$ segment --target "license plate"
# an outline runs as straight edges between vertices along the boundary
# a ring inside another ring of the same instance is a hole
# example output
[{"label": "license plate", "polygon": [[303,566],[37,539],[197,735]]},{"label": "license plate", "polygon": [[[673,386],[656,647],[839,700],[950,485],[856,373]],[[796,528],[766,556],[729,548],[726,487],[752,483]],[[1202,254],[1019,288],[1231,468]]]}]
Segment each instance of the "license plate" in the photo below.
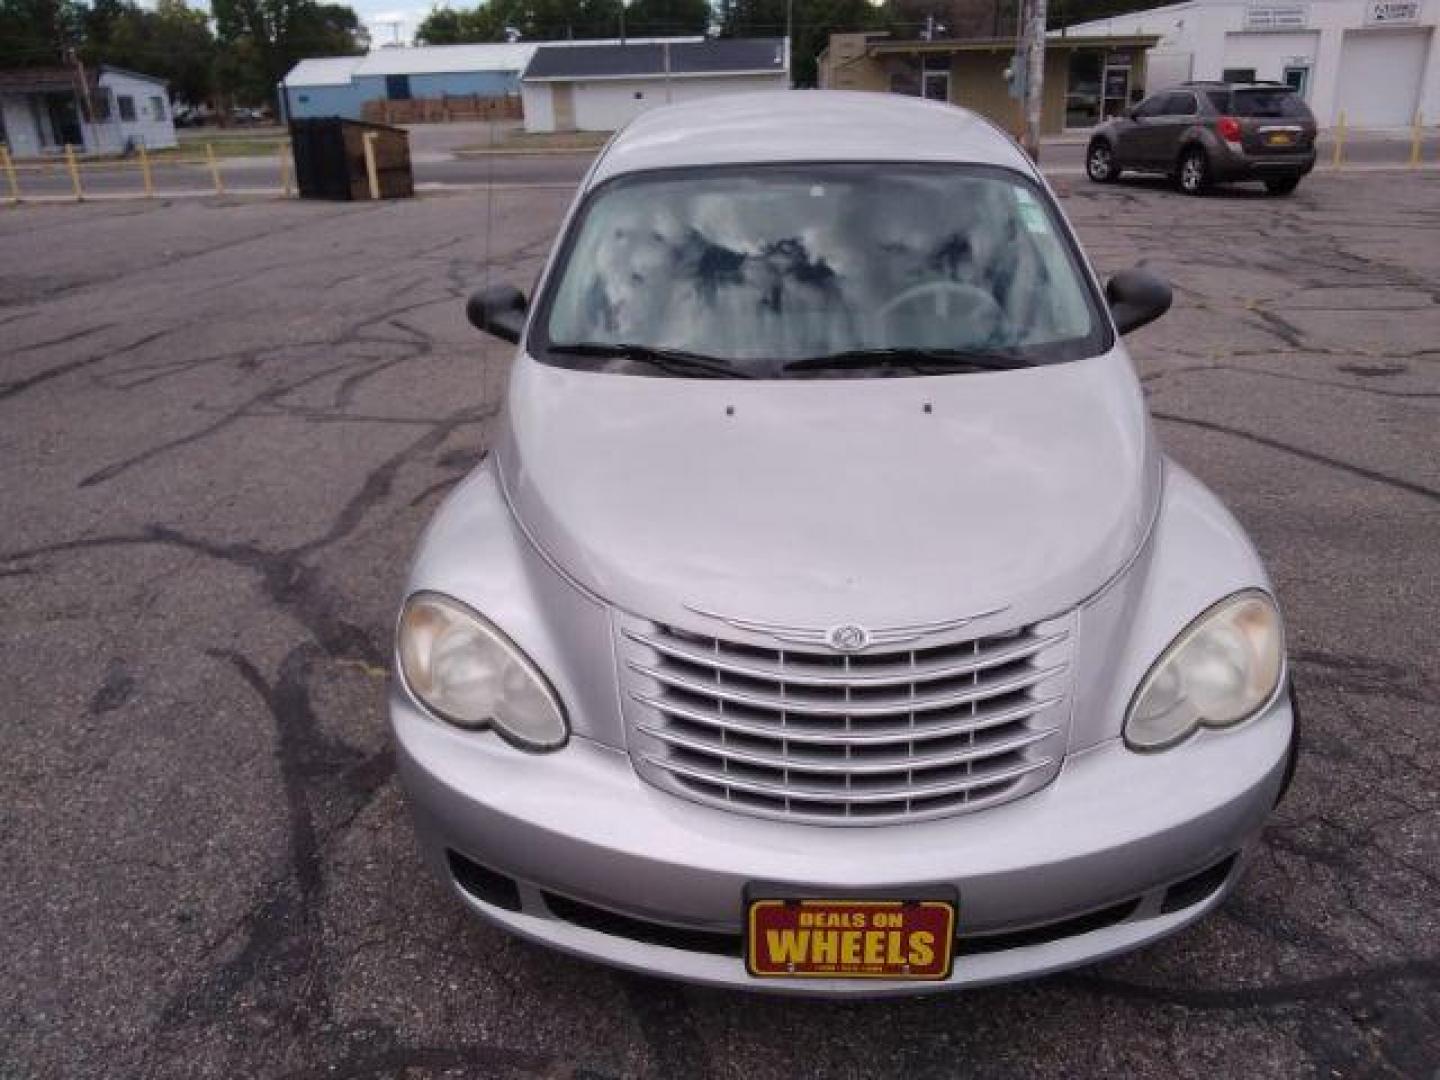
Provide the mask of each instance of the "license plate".
[{"label": "license plate", "polygon": [[1267,145],[1274,146],[1288,146],[1293,145],[1295,138],[1292,133],[1284,132],[1270,133],[1267,137]]},{"label": "license plate", "polygon": [[957,905],[951,900],[841,900],[806,898],[802,899],[758,899],[750,901],[747,913],[746,962],[749,973],[758,978],[858,978],[930,981],[948,979],[952,968]]}]

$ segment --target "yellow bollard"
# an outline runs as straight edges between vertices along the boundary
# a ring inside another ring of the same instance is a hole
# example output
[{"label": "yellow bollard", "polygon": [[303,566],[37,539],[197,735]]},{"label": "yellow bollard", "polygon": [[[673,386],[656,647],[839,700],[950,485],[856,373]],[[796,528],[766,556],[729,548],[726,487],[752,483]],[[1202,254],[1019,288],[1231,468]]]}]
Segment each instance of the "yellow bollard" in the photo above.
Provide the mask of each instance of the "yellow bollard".
[{"label": "yellow bollard", "polygon": [[1413,121],[1411,150],[1409,164],[1413,168],[1418,167],[1421,161],[1422,139],[1423,130],[1422,121],[1422,115],[1417,108]]},{"label": "yellow bollard", "polygon": [[67,143],[65,147],[65,155],[67,167],[71,178],[76,202],[83,201],[83,191],[79,169],[75,156],[73,146]]},{"label": "yellow bollard", "polygon": [[1343,152],[1346,130],[1346,116],[1343,110],[1339,113],[1335,139],[1332,167],[1339,169],[1342,165],[1343,159]]},{"label": "yellow bollard", "polygon": [[281,183],[283,194],[287,198],[291,196],[291,189],[289,143],[281,141],[279,150],[280,162],[279,160]]},{"label": "yellow bollard", "polygon": [[6,175],[12,201],[17,207],[21,201],[20,191],[16,171],[14,165],[7,148],[0,146],[0,165],[2,165]]},{"label": "yellow bollard", "polygon": [[206,153],[215,189],[216,195],[224,195],[225,191],[218,163],[213,148],[213,144],[206,142]]},{"label": "yellow bollard", "polygon": [[366,132],[363,137],[363,150],[370,196],[371,200],[379,200],[380,194],[378,172],[374,146],[374,141],[378,138],[378,134],[374,132]]},{"label": "yellow bollard", "polygon": [[145,197],[154,197],[154,187],[151,167],[146,147],[142,140],[138,148],[139,160],[142,174]]}]

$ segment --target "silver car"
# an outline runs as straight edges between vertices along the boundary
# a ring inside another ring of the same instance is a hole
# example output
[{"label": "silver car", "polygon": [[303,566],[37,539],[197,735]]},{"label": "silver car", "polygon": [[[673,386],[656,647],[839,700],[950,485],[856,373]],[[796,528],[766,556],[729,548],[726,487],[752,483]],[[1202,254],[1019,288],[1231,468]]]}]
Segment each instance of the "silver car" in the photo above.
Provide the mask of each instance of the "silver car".
[{"label": "silver car", "polygon": [[533,297],[496,285],[471,298],[471,321],[517,346],[502,431],[489,459],[448,497],[422,540],[399,621],[392,716],[402,777],[427,860],[464,903],[503,928],[583,957],[703,984],[827,995],[901,994],[1032,976],[1126,951],[1184,927],[1222,902],[1293,770],[1297,729],[1278,610],[1254,547],[1215,496],[1161,452],[1121,336],[1167,310],[1169,286],[1143,269],[1121,271],[1102,288],[1037,168],[991,124],[963,110],[886,94],[792,93],[713,99],[650,111],[613,138],[585,178]]}]

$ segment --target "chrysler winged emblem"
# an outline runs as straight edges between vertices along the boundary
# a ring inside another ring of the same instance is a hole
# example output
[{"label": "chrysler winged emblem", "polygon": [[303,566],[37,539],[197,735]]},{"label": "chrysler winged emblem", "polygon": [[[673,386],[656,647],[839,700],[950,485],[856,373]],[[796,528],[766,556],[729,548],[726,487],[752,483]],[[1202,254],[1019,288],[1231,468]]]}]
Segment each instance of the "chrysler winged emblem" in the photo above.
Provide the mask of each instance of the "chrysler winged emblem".
[{"label": "chrysler winged emblem", "polygon": [[833,627],[826,633],[827,643],[836,651],[849,653],[863,650],[870,643],[870,633],[864,627],[853,623],[848,623]]},{"label": "chrysler winged emblem", "polygon": [[719,620],[739,630],[767,635],[783,643],[800,645],[826,647],[841,653],[855,653],[875,645],[891,646],[908,644],[930,635],[955,630],[977,620],[1006,610],[1004,606],[945,621],[874,628],[868,628],[855,622],[846,622],[826,627],[811,627],[765,622],[735,617],[687,604],[687,609],[699,615]]}]

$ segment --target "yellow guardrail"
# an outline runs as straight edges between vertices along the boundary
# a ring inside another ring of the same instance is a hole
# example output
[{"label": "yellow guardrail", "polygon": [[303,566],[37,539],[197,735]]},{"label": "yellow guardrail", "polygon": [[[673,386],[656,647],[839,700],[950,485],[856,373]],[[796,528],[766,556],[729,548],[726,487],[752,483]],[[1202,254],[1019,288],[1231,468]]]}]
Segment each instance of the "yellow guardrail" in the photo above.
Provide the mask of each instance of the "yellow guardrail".
[{"label": "yellow guardrail", "polygon": [[[226,194],[225,171],[226,156],[216,153],[215,143],[205,142],[202,156],[151,151],[142,145],[137,147],[133,157],[89,159],[78,155],[73,146],[66,146],[61,157],[39,160],[15,160],[4,145],[0,145],[0,173],[3,177],[6,199],[17,206],[28,197],[55,198],[66,194],[56,191],[53,184],[43,186],[25,183],[27,177],[42,177],[53,180],[63,178],[69,181],[68,197],[79,203],[88,196],[102,194],[92,186],[87,193],[85,178],[93,174],[113,174],[138,173],[138,184],[134,192],[104,191],[106,195],[135,194],[150,198],[165,193],[158,190],[157,178],[170,168],[203,168],[208,172],[209,188],[216,195]],[[291,167],[291,147],[288,140],[276,140],[270,154],[235,155],[250,159],[274,155],[278,188],[287,197],[294,195]]]},{"label": "yellow guardrail", "polygon": [[6,148],[0,146],[0,162],[3,166],[6,176],[11,199],[17,204],[20,200],[20,192],[16,168]]}]

